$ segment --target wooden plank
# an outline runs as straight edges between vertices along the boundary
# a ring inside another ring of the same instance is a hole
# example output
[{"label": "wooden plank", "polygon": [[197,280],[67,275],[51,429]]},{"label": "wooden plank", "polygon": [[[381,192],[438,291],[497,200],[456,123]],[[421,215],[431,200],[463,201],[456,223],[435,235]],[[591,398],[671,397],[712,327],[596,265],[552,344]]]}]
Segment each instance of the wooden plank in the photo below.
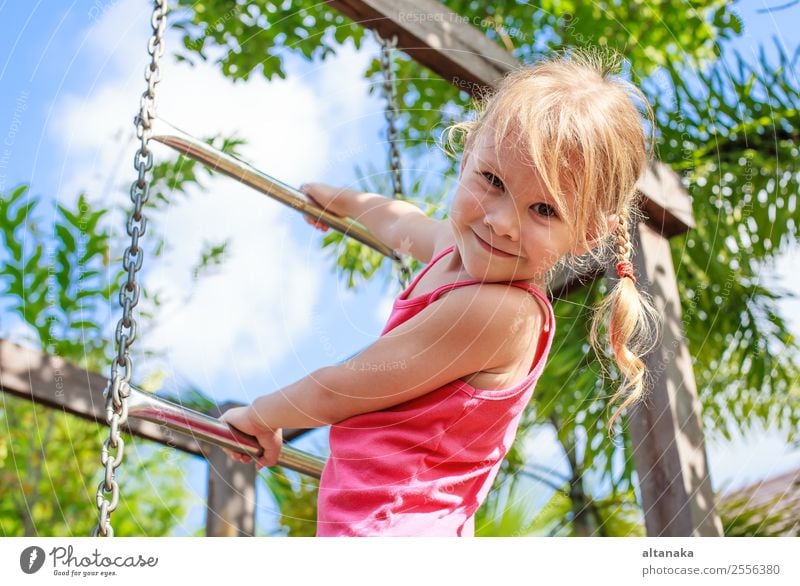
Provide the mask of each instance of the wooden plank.
[{"label": "wooden plank", "polygon": [[[57,356],[50,356],[38,351],[23,347],[5,340],[0,340],[0,390],[51,408],[62,410],[87,420],[106,425],[105,414],[105,399],[103,394],[107,381],[105,377],[78,367]],[[169,446],[194,455],[203,455],[200,444],[196,440],[153,423],[130,419],[127,426],[133,435]]]},{"label": "wooden plank", "polygon": [[[103,394],[107,381],[105,377],[78,367],[57,356],[52,356],[0,339],[0,390],[51,408],[62,410],[87,420],[106,425],[105,414],[105,399]],[[194,438],[172,430],[163,425],[130,418],[126,427],[133,435],[169,446],[194,455],[205,456],[203,444]],[[284,430],[284,437],[287,441],[296,438],[307,430],[290,430]]]},{"label": "wooden plank", "polygon": [[644,197],[642,206],[647,215],[647,223],[656,231],[668,238],[684,233],[695,227],[695,223],[688,191],[683,185],[679,175],[662,162],[654,161],[639,181],[637,187]]},{"label": "wooden plank", "polygon": [[[664,318],[661,341],[644,360],[653,383],[647,400],[630,411],[630,429],[648,536],[722,536],[722,527],[714,505],[714,494],[709,480],[707,457],[700,414],[701,410],[689,352],[683,330],[679,294],[668,239],[641,222],[631,234],[636,253],[633,259],[639,286],[653,297],[657,310]],[[609,272],[610,279],[616,279],[616,274]]]},{"label": "wooden plank", "polygon": [[492,87],[509,71],[519,66],[519,62],[512,56],[471,25],[469,18],[457,14],[434,0],[337,0],[327,2],[337,10],[362,26],[377,32],[385,39],[397,35],[398,47],[419,63],[426,66],[446,80],[475,96]]}]

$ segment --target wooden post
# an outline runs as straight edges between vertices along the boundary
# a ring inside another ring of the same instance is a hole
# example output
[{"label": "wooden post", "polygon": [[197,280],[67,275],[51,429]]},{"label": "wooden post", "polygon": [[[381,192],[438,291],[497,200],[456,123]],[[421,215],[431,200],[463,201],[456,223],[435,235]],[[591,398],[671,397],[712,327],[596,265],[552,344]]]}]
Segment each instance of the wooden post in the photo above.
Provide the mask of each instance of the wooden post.
[{"label": "wooden post", "polygon": [[[688,347],[684,335],[681,307],[668,239],[645,224],[639,223],[630,231],[634,252],[633,260],[639,286],[652,297],[656,308],[663,319],[660,342],[645,359],[652,385],[645,402],[634,407],[629,414],[633,453],[640,486],[647,534],[651,536],[723,536],[722,527],[714,505],[714,495],[709,480],[700,405]],[[616,274],[608,273],[615,280]]]},{"label": "wooden post", "polygon": [[[252,464],[242,464],[228,457],[220,447],[203,444],[208,465],[207,514],[206,521],[206,536],[215,537],[255,536],[256,485],[256,470]],[[216,417],[238,404],[226,403],[216,408],[210,414]]]}]

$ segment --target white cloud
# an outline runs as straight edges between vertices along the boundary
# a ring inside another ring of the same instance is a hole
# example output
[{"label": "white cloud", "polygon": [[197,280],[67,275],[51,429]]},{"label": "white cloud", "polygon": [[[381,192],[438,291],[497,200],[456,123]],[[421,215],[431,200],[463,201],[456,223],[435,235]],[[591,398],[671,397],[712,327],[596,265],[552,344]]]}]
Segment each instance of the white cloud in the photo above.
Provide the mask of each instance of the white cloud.
[{"label": "white cloud", "polygon": [[728,440],[717,435],[706,437],[710,473],[713,489],[726,493],[736,490],[764,478],[774,477],[800,466],[800,451],[788,444],[785,431],[773,429],[765,429],[757,422],[744,438],[738,431],[732,431],[732,439]]},{"label": "white cloud", "polygon": [[[262,373],[290,352],[303,353],[294,346],[308,330],[328,263],[318,251],[317,232],[306,231],[299,239],[288,230],[295,212],[225,177],[216,177],[207,182],[209,193],[193,194],[185,204],[180,198],[167,210],[158,228],[172,248],[146,270],[146,285],[161,292],[167,301],[158,328],[147,333],[147,347],[167,348],[169,370],[204,373],[209,379],[233,370],[239,378]],[[269,82],[256,75],[248,82],[232,84],[211,65],[201,63],[193,68],[164,57],[159,92],[158,115],[194,136],[235,135],[248,141],[242,156],[261,170],[291,185],[328,176],[335,167],[350,164],[340,151],[342,143],[357,144],[360,113],[376,109],[360,76],[368,58],[348,47],[307,74]],[[64,94],[56,97],[49,133],[65,153],[58,200],[72,203],[79,191],[104,195],[103,203],[110,207],[112,198],[128,208],[127,187],[134,178],[132,120],[145,84],[143,77],[149,12],[133,0],[118,2],[103,12],[88,31],[83,44],[90,53],[82,58],[87,67],[96,68],[99,81],[84,95]],[[219,242],[230,237],[233,241],[222,272],[199,281],[189,302],[185,301],[191,282],[191,266],[197,262],[204,241]],[[174,155],[164,146],[153,145],[156,161]],[[175,34],[168,34],[168,47],[180,41]],[[220,392],[228,397],[235,389],[225,387]],[[341,140],[331,133],[346,132]]]},{"label": "white cloud", "polygon": [[383,324],[387,322],[391,314],[395,298],[399,295],[400,291],[399,291],[390,295],[385,295],[381,297],[377,305],[376,304],[374,315],[377,322]]}]

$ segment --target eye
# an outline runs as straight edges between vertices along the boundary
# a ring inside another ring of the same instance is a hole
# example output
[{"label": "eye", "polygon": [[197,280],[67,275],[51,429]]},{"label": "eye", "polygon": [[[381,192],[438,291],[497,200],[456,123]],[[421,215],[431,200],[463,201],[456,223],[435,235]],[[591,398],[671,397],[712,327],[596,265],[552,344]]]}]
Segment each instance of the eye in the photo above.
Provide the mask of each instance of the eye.
[{"label": "eye", "polygon": [[494,187],[499,189],[503,189],[504,187],[503,181],[491,172],[481,172],[481,175]]},{"label": "eye", "polygon": [[556,217],[556,212],[554,208],[548,204],[541,202],[532,205],[530,209],[535,211],[538,215],[549,217]]}]

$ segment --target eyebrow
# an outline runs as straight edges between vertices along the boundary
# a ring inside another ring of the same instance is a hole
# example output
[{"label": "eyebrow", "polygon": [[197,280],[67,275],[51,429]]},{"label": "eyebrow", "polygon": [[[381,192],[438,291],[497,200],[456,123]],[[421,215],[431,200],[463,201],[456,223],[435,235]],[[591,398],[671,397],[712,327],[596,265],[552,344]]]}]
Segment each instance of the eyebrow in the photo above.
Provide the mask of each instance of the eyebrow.
[{"label": "eyebrow", "polygon": [[476,155],[476,159],[478,160],[479,164],[479,166],[484,166],[482,165],[489,166],[495,168],[499,167],[499,165],[496,165],[486,160],[482,157],[478,155]]}]

